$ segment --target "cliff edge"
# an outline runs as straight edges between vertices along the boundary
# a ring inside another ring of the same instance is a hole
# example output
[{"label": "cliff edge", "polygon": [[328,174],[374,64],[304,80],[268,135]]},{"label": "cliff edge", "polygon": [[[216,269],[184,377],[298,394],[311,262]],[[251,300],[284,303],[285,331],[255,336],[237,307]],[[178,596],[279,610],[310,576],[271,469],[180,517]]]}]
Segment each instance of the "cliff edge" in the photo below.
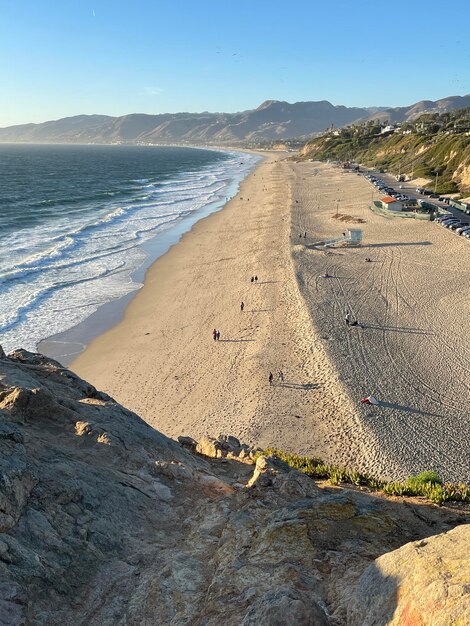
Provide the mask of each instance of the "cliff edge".
[{"label": "cliff edge", "polygon": [[135,415],[51,359],[20,350],[6,356],[0,348],[0,623],[11,626],[64,624],[109,626],[122,625],[275,625],[470,624],[468,543],[470,539],[469,515],[465,509],[441,508],[414,500],[382,497],[363,491],[317,483],[274,458],[259,456],[253,465],[253,451],[229,436],[201,442],[196,450],[194,442],[182,436],[180,444],[160,434]]}]

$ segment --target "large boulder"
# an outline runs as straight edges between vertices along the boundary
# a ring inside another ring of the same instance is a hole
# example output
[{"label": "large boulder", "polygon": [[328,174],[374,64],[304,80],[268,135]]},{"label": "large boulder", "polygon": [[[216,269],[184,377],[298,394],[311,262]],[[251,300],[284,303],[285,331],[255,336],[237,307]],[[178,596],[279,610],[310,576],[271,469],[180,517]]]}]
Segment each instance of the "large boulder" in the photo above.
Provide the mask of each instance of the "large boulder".
[{"label": "large boulder", "polygon": [[397,625],[417,626],[430,625],[435,626],[470,625],[470,525],[466,524],[458,527],[446,533],[404,545],[399,549],[381,556],[363,574],[348,608],[348,626],[379,626],[385,624],[392,626]]}]

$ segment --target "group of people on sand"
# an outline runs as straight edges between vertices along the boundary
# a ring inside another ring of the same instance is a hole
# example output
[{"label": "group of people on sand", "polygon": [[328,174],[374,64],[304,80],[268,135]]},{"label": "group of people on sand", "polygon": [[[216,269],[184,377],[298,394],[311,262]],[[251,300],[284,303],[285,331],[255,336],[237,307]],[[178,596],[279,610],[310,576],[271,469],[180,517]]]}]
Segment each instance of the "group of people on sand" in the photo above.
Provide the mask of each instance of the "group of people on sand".
[{"label": "group of people on sand", "polygon": [[[350,310],[346,307],[344,319],[347,327],[355,327],[364,328],[364,324],[359,324],[358,320],[354,318]],[[361,404],[380,405],[380,402],[373,396],[371,395],[360,399]],[[321,278],[332,278],[333,276],[327,272],[326,272],[319,277]],[[367,262],[371,262],[371,258],[366,256],[365,261]]]},{"label": "group of people on sand", "polygon": [[353,326],[357,326],[361,328],[365,328],[364,327],[361,323],[360,325],[356,319],[354,319],[354,318],[349,310],[350,309],[346,309],[345,314],[345,322],[348,327]]},{"label": "group of people on sand", "polygon": [[[220,339],[220,330],[214,329],[212,332],[213,340],[218,342]],[[280,384],[283,384],[285,380],[284,372],[281,370],[279,370],[277,377]],[[268,379],[269,385],[274,385],[274,374],[271,372],[269,372]],[[251,283],[255,283],[258,281],[258,277],[259,276],[255,275],[251,277]],[[240,306],[240,311],[243,312],[245,307],[244,301],[241,301]]]},{"label": "group of people on sand", "polygon": [[[280,384],[284,383],[285,378],[282,370],[281,369],[278,373],[278,380]],[[269,373],[268,379],[269,385],[273,385],[274,381],[274,376],[272,372],[269,372]]]},{"label": "group of people on sand", "polygon": [[[213,339],[215,341],[219,341],[220,339],[220,334],[221,336],[220,330],[214,329],[212,333]],[[257,283],[258,281],[258,277],[258,275],[251,276],[251,283]],[[240,306],[240,311],[243,312],[245,307],[245,305],[244,301],[241,301]]]}]

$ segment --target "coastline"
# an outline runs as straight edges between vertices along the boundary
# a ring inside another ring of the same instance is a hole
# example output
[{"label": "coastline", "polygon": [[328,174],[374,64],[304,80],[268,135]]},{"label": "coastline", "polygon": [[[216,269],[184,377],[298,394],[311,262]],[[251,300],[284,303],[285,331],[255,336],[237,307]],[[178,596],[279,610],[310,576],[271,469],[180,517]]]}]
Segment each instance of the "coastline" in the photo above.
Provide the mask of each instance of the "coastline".
[{"label": "coastline", "polygon": [[[144,284],[147,271],[151,266],[173,246],[180,242],[182,237],[200,220],[223,209],[227,200],[211,202],[203,207],[182,217],[180,221],[159,233],[151,239],[143,243],[140,247],[146,254],[146,260],[132,273],[131,278],[135,288],[127,294],[103,304],[95,311],[81,322],[66,330],[47,337],[38,342],[37,351],[57,360],[64,366],[68,366],[88,345],[91,341],[113,327],[123,319],[126,308]],[[263,154],[252,150],[239,150],[227,148],[208,148],[218,152],[255,154],[263,159]],[[230,192],[235,194],[239,187],[241,181],[233,181],[234,189]],[[256,162],[251,169],[258,167]],[[207,149],[200,145],[198,149]]]},{"label": "coastline", "polygon": [[[197,437],[207,433],[228,432],[249,442],[331,457],[322,418],[310,414],[315,398],[321,398],[321,413],[332,417],[348,404],[345,393],[335,385],[335,374],[330,367],[326,390],[312,380],[315,370],[314,361],[323,364],[326,357],[313,352],[310,320],[300,297],[292,269],[290,238],[291,181],[286,180],[280,153],[264,155],[264,161],[241,183],[239,192],[221,211],[201,220],[172,248],[155,262],[147,272],[144,286],[131,301],[121,322],[95,339],[71,365],[72,369],[140,415],[145,420],[169,436],[186,434]],[[272,369],[275,374],[282,368],[285,375],[285,384],[268,386],[268,373]],[[221,341],[216,344],[211,335],[214,326],[221,329]],[[251,284],[250,277],[258,274],[258,284]],[[240,313],[240,301],[245,301],[245,311]],[[297,331],[300,320],[305,332]]]},{"label": "coastline", "polygon": [[[425,358],[427,331],[419,331],[420,319],[397,326],[379,326],[383,313],[376,303],[388,298],[409,297],[406,291],[381,294],[389,279],[380,273],[403,252],[415,274],[416,268],[439,262],[449,245],[433,224],[417,230],[371,214],[366,201],[371,199],[369,186],[361,179],[307,164],[295,164],[271,154],[242,182],[239,193],[221,211],[199,221],[188,233],[147,271],[145,284],[128,306],[123,320],[98,338],[72,363],[71,368],[168,436],[189,435],[197,439],[206,434],[233,434],[245,442],[323,458],[326,462],[347,465],[384,478],[400,479],[423,469],[437,469],[444,479],[465,480],[465,423],[458,414],[461,442],[449,430],[456,413],[443,397],[444,412],[426,403],[419,389],[404,386],[399,364],[410,349]],[[312,244],[312,234],[328,239],[344,231],[345,223],[333,220],[339,185],[344,198],[342,205],[353,216],[365,220],[364,230],[372,250],[319,251]],[[346,333],[343,322],[344,296],[354,312],[363,317],[367,311],[377,318],[363,339]],[[357,399],[379,388],[384,410],[378,411],[361,406]],[[324,293],[317,277],[329,268],[339,274]],[[362,283],[364,265],[375,272],[374,280],[365,293]],[[380,257],[380,263],[363,264],[363,255],[372,252]],[[221,342],[212,341],[212,328],[221,329]],[[399,261],[400,282],[409,278]],[[308,240],[299,242],[299,231],[308,231]],[[268,385],[268,372],[275,373],[275,385]],[[285,373],[285,383],[276,381],[279,369]],[[260,278],[257,285],[249,282],[254,273]],[[416,307],[416,315],[423,314],[421,300]],[[441,426],[449,439],[439,439]],[[428,244],[431,237],[437,239],[435,249]],[[442,280],[435,288],[449,289]],[[413,253],[420,261],[413,266]],[[466,243],[454,239],[456,247]]]}]

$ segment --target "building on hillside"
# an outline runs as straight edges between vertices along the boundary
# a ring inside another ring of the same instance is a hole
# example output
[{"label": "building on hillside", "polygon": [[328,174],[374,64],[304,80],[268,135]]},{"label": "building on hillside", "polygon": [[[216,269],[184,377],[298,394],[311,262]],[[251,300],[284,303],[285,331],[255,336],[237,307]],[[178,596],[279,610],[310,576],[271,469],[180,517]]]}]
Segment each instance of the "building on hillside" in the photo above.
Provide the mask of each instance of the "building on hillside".
[{"label": "building on hillside", "polygon": [[384,134],[393,133],[397,130],[397,126],[393,125],[387,125],[381,129],[381,134]]},{"label": "building on hillside", "polygon": [[380,202],[382,206],[382,208],[392,211],[401,211],[403,208],[403,203],[390,196],[386,196],[388,197],[381,198]]}]

